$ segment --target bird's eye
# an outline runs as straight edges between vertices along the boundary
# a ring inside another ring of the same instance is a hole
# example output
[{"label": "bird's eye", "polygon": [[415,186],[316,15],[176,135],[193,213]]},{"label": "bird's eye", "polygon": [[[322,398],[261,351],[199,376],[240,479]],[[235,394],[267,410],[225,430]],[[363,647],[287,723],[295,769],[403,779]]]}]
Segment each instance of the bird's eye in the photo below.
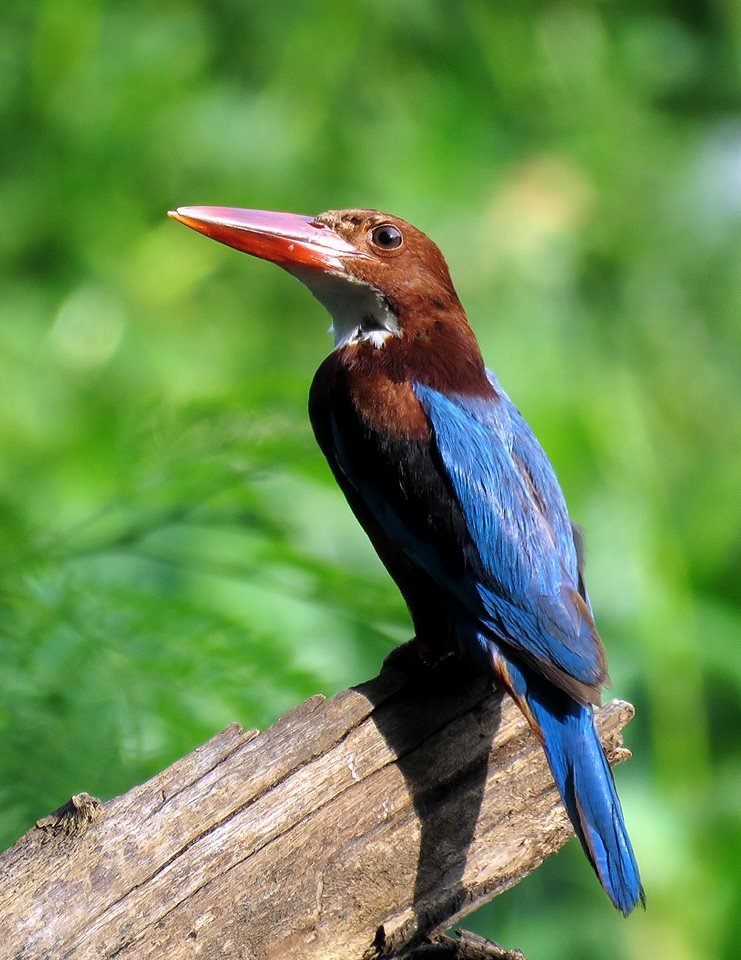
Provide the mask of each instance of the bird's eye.
[{"label": "bird's eye", "polygon": [[371,235],[371,239],[374,245],[384,250],[393,250],[399,248],[403,242],[403,236],[400,230],[396,227],[390,224],[384,224],[374,228]]}]

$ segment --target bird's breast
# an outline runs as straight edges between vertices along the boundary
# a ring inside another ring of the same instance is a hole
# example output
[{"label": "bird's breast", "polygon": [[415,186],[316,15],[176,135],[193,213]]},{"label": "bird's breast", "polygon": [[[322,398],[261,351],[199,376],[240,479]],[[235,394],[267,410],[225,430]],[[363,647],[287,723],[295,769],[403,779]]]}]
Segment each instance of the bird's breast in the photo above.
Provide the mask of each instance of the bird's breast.
[{"label": "bird's breast", "polygon": [[428,420],[414,392],[412,384],[408,381],[396,382],[380,372],[374,375],[364,375],[353,377],[349,380],[348,391],[351,401],[363,420],[371,430],[410,440],[427,440],[430,436],[430,428]]},{"label": "bird's breast", "polygon": [[399,377],[393,369],[385,369],[381,366],[359,362],[351,346],[345,356],[341,350],[327,358],[317,372],[312,389],[315,404],[335,408],[349,405],[365,430],[402,439],[424,441],[430,438],[430,424],[416,396],[410,380]]}]

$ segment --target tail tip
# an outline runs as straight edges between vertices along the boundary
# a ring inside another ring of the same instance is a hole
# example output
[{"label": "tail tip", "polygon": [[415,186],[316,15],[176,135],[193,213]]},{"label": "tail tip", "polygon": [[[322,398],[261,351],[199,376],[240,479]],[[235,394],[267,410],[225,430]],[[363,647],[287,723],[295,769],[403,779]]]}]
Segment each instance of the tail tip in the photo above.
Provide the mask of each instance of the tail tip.
[{"label": "tail tip", "polygon": [[639,881],[637,889],[629,891],[625,890],[621,891],[621,896],[610,896],[614,906],[627,918],[632,913],[635,908],[639,906],[645,911],[646,907],[646,898],[644,888]]}]

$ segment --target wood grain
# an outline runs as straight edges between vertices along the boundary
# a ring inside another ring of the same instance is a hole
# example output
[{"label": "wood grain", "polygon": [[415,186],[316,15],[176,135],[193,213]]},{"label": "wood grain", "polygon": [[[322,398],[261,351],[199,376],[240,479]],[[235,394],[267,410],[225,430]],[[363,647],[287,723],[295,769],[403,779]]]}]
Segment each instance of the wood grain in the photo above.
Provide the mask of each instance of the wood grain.
[{"label": "wood grain", "polygon": [[[572,835],[539,745],[511,700],[479,683],[456,689],[410,687],[392,670],[370,682],[327,699],[315,696],[285,715],[263,733],[242,730],[236,723],[146,783],[104,804],[83,793],[41,821],[0,858],[0,960],[105,960],[177,960],[194,957],[251,960],[361,960],[398,954],[434,935],[517,882]],[[615,700],[599,710],[599,727],[612,763],[627,758],[619,733],[634,713],[629,704]]]}]

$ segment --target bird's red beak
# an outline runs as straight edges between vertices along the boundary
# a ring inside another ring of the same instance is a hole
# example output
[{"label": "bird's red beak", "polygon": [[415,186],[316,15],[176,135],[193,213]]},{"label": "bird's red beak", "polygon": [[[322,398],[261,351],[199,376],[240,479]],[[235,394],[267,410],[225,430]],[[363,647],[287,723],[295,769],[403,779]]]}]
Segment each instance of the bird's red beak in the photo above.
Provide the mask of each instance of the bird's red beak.
[{"label": "bird's red beak", "polygon": [[356,248],[330,228],[307,216],[266,211],[223,207],[191,206],[168,212],[168,216],[213,239],[254,256],[270,261],[289,269],[293,267],[312,267],[327,271],[342,271],[344,258],[360,255]]}]

